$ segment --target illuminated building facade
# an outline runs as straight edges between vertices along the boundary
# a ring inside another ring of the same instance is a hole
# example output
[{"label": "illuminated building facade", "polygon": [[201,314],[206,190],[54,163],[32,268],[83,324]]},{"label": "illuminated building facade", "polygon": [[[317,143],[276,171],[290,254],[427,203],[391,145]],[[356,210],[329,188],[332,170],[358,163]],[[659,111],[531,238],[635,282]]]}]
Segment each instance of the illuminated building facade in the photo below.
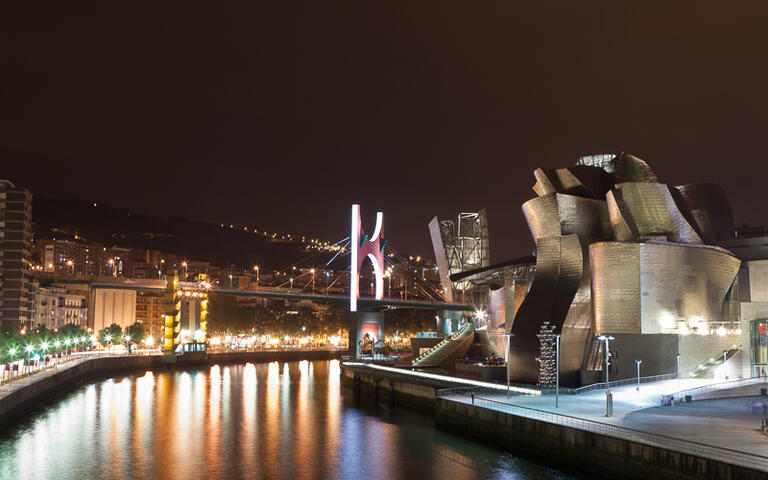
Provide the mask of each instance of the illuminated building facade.
[{"label": "illuminated building facade", "polygon": [[[633,376],[636,360],[642,360],[644,375],[674,373],[679,362],[681,376],[721,376],[741,374],[747,360],[743,302],[734,297],[733,286],[742,262],[724,245],[733,239],[735,230],[730,206],[723,190],[712,184],[669,186],[660,182],[649,165],[637,157],[623,153],[619,155],[595,155],[581,158],[572,168],[534,170],[536,197],[524,203],[522,209],[537,249],[533,266],[528,259],[452,275],[451,280],[490,285],[488,304],[503,313],[505,333],[510,336],[510,364],[513,380],[539,382],[542,331],[546,328],[561,336],[560,360],[561,378],[564,384],[586,384],[602,380],[604,373],[605,343],[598,340],[599,335],[612,336],[610,369],[612,380]],[[730,361],[726,366],[716,363],[725,356]]]},{"label": "illuminated building facade", "polygon": [[179,282],[176,275],[168,279],[163,301],[165,309],[164,320],[163,351],[168,354],[180,353],[205,352],[207,339],[207,321],[208,295],[206,291],[199,288],[192,282]]}]

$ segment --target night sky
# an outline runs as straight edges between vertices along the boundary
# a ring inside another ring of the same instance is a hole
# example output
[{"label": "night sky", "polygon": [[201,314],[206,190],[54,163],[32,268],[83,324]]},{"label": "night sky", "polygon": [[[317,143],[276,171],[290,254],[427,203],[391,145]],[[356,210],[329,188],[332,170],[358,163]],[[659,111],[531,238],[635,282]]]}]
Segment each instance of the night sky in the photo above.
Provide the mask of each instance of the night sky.
[{"label": "night sky", "polygon": [[151,2],[97,3],[84,7],[68,2],[10,2],[0,17],[0,176],[47,197],[79,196],[158,215],[176,215],[212,222],[246,224],[271,231],[301,233],[336,241],[348,234],[349,204],[361,203],[371,226],[376,208],[385,211],[385,235],[397,250],[432,255],[426,224],[432,216],[449,217],[460,211],[488,210],[493,262],[529,254],[533,245],[519,205],[534,196],[532,171],[537,167],[567,167],[583,154],[625,151],[648,161],[662,181],[672,184],[706,181],[719,183],[730,196],[737,223],[767,224],[765,205],[768,141],[768,3],[719,3],[578,2],[349,2],[334,4],[314,0],[303,5],[293,2],[252,2],[236,7],[210,1],[200,8],[187,3]]}]

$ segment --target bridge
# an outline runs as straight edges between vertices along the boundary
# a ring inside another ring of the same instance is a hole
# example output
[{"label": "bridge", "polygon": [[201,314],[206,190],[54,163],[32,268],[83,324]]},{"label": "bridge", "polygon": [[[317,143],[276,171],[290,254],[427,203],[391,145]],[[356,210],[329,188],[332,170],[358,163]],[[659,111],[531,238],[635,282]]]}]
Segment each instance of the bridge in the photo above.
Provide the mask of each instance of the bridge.
[{"label": "bridge", "polygon": [[[476,308],[469,304],[446,301],[439,292],[431,292],[429,288],[420,288],[429,298],[423,299],[385,298],[384,292],[385,262],[393,263],[384,253],[388,243],[384,242],[383,213],[377,212],[376,223],[372,236],[362,231],[359,206],[352,205],[351,235],[332,246],[336,247],[345,242],[336,252],[326,266],[344,252],[349,252],[349,295],[308,293],[271,287],[258,287],[251,289],[217,288],[205,282],[185,282],[173,277],[173,286],[169,285],[170,279],[99,279],[94,281],[82,280],[81,283],[87,283],[91,301],[94,326],[97,330],[110,323],[110,312],[120,311],[122,304],[130,304],[130,299],[122,301],[120,291],[147,292],[163,293],[166,297],[167,313],[165,318],[167,351],[175,351],[176,347],[184,342],[179,335],[189,335],[187,342],[204,344],[206,339],[206,324],[205,319],[208,296],[215,295],[295,301],[308,301],[348,307],[350,345],[357,345],[356,357],[360,354],[358,341],[367,335],[375,340],[383,337],[383,311],[391,309],[413,308],[418,309],[434,309],[440,312],[437,317],[438,331],[442,322],[458,322],[463,312],[474,312]],[[360,271],[365,260],[369,260],[373,268],[375,291],[374,297],[360,296]],[[409,265],[396,251],[389,247],[390,255]],[[312,283],[314,291],[314,269]]]},{"label": "bridge", "polygon": [[[219,295],[252,298],[275,299],[294,301],[308,300],[314,302],[345,306],[349,305],[349,297],[345,295],[316,294],[299,292],[293,292],[267,287],[262,287],[254,290],[244,289],[207,288],[204,290],[210,295]],[[363,311],[380,311],[397,308],[436,309],[441,310],[463,312],[473,312],[477,309],[469,304],[424,300],[405,300],[397,298],[386,298],[378,299],[367,297],[358,297],[358,308]],[[90,284],[92,289],[129,290],[129,291],[162,293],[167,289],[165,280],[126,280],[124,281],[95,281]],[[200,290],[199,285],[193,282],[179,282],[179,290]]]}]

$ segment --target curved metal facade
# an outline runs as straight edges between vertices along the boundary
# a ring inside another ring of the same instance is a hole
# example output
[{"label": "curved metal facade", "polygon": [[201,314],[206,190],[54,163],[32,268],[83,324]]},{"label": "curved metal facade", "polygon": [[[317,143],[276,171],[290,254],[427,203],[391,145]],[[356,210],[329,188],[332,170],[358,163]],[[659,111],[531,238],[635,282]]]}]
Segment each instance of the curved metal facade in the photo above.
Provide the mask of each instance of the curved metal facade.
[{"label": "curved metal facade", "polygon": [[522,209],[532,235],[535,241],[541,238],[573,234],[601,239],[607,239],[611,237],[611,224],[605,201],[557,193],[535,198],[524,203]]},{"label": "curved metal facade", "polygon": [[[637,156],[622,154],[581,157],[573,167],[554,169],[537,168],[534,172],[536,197],[524,203],[522,209],[536,246],[536,263],[533,278],[518,284],[504,280],[504,320],[506,333],[511,334],[510,370],[515,381],[538,381],[540,345],[538,336],[545,321],[561,336],[561,379],[565,385],[579,383],[581,370],[596,370],[596,334],[652,335],[684,333],[685,329],[704,331],[714,322],[723,322],[725,298],[741,263],[728,250],[708,245],[733,235],[733,218],[726,196],[719,187],[707,184],[684,185],[672,188],[659,182],[651,167]],[[435,243],[436,255],[449,245],[444,239]],[[643,336],[644,345],[655,345],[659,340]],[[433,239],[437,237],[438,223],[432,220]],[[501,311],[502,307],[494,304],[493,312]]]},{"label": "curved metal facade", "polygon": [[658,179],[652,169],[646,162],[635,156],[622,153],[613,160],[614,180],[615,184],[630,182],[658,183]]},{"label": "curved metal facade", "polygon": [[537,195],[542,196],[558,193],[598,199],[604,199],[605,194],[613,185],[613,178],[605,169],[594,166],[582,165],[577,165],[572,167],[552,170],[548,169],[538,168],[534,171],[534,176],[537,182],[533,188]]},{"label": "curved metal facade", "polygon": [[683,243],[698,244],[703,243],[701,239],[679,210],[667,186],[662,184],[654,183],[622,183],[607,194],[608,210],[613,227],[615,239],[619,241],[640,240],[651,237],[661,237],[665,240]]},{"label": "curved metal facade", "polygon": [[680,209],[706,243],[713,243],[734,238],[735,224],[731,207],[725,192],[717,185],[709,183],[697,183],[677,186],[672,189],[672,194]]},{"label": "curved metal facade", "polygon": [[682,326],[687,329],[702,328],[699,324],[724,321],[723,310],[725,297],[739,269],[740,261],[728,252],[716,247],[684,245],[660,242],[630,243],[618,242],[603,242],[593,244],[590,249],[595,326],[597,333],[677,333]]},{"label": "curved metal facade", "polygon": [[510,371],[516,379],[534,382],[538,380],[538,365],[535,359],[537,355],[539,344],[536,336],[543,321],[548,320],[561,331],[572,302],[579,288],[584,266],[581,244],[576,234],[567,236],[540,238],[537,242],[537,250],[536,273],[528,293],[516,313],[514,322],[507,322],[507,334],[513,334],[510,346]]}]

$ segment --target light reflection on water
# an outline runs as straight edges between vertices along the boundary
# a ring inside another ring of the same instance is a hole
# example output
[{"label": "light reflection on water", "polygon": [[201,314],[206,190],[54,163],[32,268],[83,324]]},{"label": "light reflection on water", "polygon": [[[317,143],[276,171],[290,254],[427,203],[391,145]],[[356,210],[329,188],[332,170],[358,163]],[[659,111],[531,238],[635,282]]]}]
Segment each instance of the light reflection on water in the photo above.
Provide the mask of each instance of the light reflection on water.
[{"label": "light reflection on water", "polygon": [[178,479],[217,478],[338,478],[342,479],[435,478],[467,479],[482,478],[573,478],[470,440],[435,429],[431,417],[404,410],[358,405],[341,386],[339,361],[328,361],[249,364],[234,366],[213,366],[205,370],[148,372],[144,374],[110,379],[83,386],[30,415],[28,419],[0,434],[0,478],[30,479],[149,478]]}]

